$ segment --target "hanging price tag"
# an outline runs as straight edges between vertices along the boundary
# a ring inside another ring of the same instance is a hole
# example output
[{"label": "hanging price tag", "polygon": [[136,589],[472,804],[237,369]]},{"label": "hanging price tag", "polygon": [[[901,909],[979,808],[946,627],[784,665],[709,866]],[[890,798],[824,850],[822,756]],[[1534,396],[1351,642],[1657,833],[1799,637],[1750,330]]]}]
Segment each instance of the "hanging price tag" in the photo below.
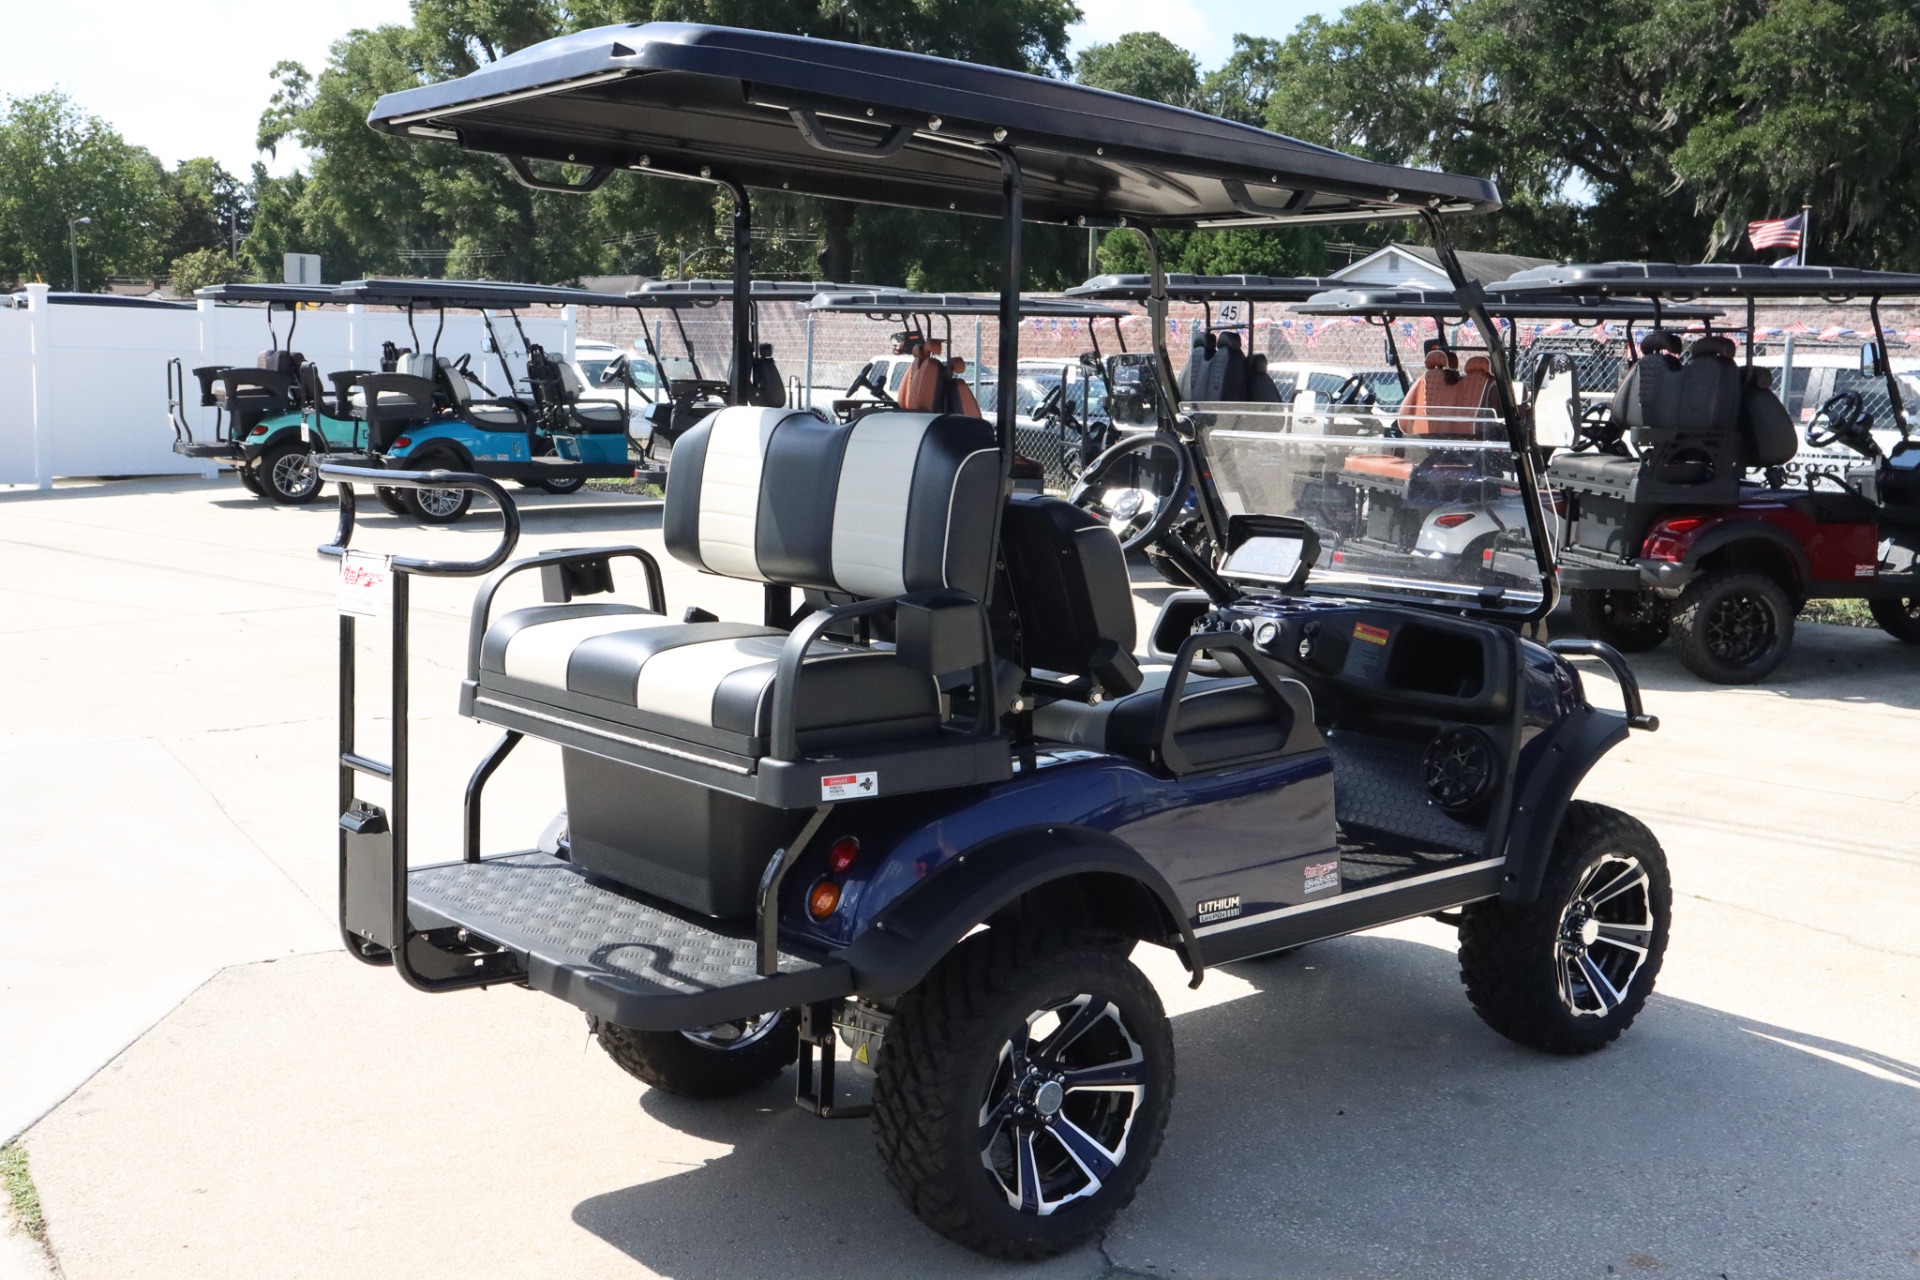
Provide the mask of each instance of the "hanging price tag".
[{"label": "hanging price tag", "polygon": [[359,617],[376,618],[385,615],[391,598],[392,586],[391,557],[349,550],[341,559],[337,601],[338,612]]}]

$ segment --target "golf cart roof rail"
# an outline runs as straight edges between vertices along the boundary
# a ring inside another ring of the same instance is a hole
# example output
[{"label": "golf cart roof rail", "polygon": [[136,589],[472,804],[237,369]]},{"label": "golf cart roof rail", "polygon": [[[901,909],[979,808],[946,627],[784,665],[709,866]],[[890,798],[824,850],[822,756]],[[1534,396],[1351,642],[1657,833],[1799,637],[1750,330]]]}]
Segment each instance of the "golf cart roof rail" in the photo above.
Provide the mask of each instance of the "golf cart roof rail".
[{"label": "golf cart roof rail", "polygon": [[1681,264],[1634,262],[1612,262],[1593,264],[1563,264],[1529,269],[1485,287],[1490,303],[1532,294],[1550,293],[1620,297],[1725,298],[1823,298],[1835,301],[1859,297],[1920,296],[1920,274],[1883,272],[1849,267],[1777,267],[1755,264]]},{"label": "golf cart roof rail", "polygon": [[[732,302],[734,295],[734,282],[729,279],[652,280],[624,295],[631,304],[650,309],[679,309],[709,307]],[[832,282],[820,281],[757,280],[750,282],[749,299],[755,302],[783,301],[805,303],[820,292],[845,287]]]},{"label": "golf cart roof rail", "polygon": [[333,287],[324,285],[297,285],[277,283],[226,283],[206,286],[195,291],[195,297],[222,303],[262,303],[291,305],[305,303],[336,303],[342,301],[335,297]]},{"label": "golf cart roof rail", "polygon": [[[999,305],[997,296],[950,293],[921,293],[904,290],[822,291],[806,304],[809,311],[882,315],[915,314],[953,316],[989,316],[998,314]],[[1052,297],[1023,296],[1020,306],[1021,318],[1121,319],[1133,313],[1121,309],[1096,303]]]},{"label": "golf cart roof rail", "polygon": [[[1196,227],[1363,220],[1496,210],[1501,198],[1490,180],[1376,163],[1239,123],[1065,81],[920,54],[770,32],[683,23],[609,25],[558,37],[515,52],[461,78],[383,95],[368,118],[375,130],[499,154],[531,186],[589,190],[618,168],[896,206],[1002,216],[1005,207],[999,152],[1011,152],[1023,175],[1026,219],[1067,224]],[[569,183],[533,177],[528,161],[569,163],[589,170],[585,179]]]},{"label": "golf cart roof rail", "polygon": [[[1567,320],[1571,321],[1708,320],[1725,314],[1718,309],[1686,304],[1663,305],[1656,310],[1651,301],[1635,297],[1615,298],[1604,295],[1527,294],[1510,297],[1490,297],[1485,305],[1494,318]],[[1342,288],[1317,294],[1291,308],[1295,313],[1312,316],[1323,315],[1460,317],[1465,313],[1452,290],[1409,288]]]},{"label": "golf cart roof rail", "polygon": [[506,282],[379,278],[346,282],[330,290],[331,302],[402,306],[409,305],[480,310],[514,310],[539,305],[630,306],[625,295],[567,287],[510,283]]},{"label": "golf cart roof rail", "polygon": [[[1174,273],[1166,276],[1166,295],[1170,301],[1208,301],[1297,302],[1340,287],[1340,280],[1320,277],[1276,277],[1260,275],[1224,275],[1214,276]],[[1145,274],[1108,274],[1095,277],[1062,291],[1067,297],[1142,302],[1152,295],[1152,277]]]}]

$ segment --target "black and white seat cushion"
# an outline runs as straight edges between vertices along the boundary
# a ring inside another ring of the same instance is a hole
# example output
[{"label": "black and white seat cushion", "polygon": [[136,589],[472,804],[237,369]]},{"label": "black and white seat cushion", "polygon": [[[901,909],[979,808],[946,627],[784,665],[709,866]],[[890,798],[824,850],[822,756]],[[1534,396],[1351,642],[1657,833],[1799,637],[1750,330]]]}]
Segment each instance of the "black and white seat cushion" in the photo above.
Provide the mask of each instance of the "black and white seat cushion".
[{"label": "black and white seat cushion", "polygon": [[[1188,676],[1171,727],[1185,758],[1198,768],[1284,752],[1295,739],[1296,728],[1312,725],[1312,699],[1305,686],[1289,678],[1279,682],[1289,705],[1282,711],[1251,677]],[[1136,691],[1092,706],[1070,701],[1047,703],[1032,713],[1035,736],[1092,751],[1125,755],[1144,762],[1153,757],[1153,735],[1172,666],[1154,663],[1142,667],[1142,682]]]},{"label": "black and white seat cushion", "polygon": [[[999,468],[992,429],[978,419],[879,413],[851,426],[788,410],[730,407],[701,422],[676,444],[664,518],[667,549],[684,562],[727,576],[868,597],[958,589],[977,599],[984,592],[993,519],[999,503]],[[473,673],[475,714],[490,720],[489,708],[516,707],[552,722],[619,733],[636,729],[750,759],[768,753],[776,665],[788,636],[775,628],[725,622],[681,622],[628,605],[576,603],[534,606],[505,614],[488,625]],[[794,695],[798,746],[805,751],[930,736],[939,732],[942,705],[933,672],[915,670],[892,651],[821,638],[810,649]]]}]

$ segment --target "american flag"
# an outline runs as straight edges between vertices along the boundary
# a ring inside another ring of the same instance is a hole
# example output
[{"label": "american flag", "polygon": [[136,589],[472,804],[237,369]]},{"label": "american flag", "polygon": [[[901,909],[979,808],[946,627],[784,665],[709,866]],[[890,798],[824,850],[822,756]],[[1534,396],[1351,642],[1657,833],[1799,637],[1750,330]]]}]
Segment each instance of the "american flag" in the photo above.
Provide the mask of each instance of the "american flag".
[{"label": "american flag", "polygon": [[1747,230],[1750,243],[1753,249],[1758,250],[1784,248],[1797,250],[1801,247],[1802,233],[1802,214],[1782,219],[1750,221]]}]

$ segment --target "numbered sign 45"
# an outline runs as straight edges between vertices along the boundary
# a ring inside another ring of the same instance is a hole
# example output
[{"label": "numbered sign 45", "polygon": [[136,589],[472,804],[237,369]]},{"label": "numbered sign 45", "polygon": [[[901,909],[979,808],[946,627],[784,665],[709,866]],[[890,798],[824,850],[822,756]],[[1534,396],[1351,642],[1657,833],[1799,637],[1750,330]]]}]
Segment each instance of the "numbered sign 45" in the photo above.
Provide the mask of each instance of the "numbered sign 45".
[{"label": "numbered sign 45", "polygon": [[340,613],[361,617],[376,618],[387,613],[392,593],[392,557],[348,550],[341,558],[337,598],[337,607]]}]

